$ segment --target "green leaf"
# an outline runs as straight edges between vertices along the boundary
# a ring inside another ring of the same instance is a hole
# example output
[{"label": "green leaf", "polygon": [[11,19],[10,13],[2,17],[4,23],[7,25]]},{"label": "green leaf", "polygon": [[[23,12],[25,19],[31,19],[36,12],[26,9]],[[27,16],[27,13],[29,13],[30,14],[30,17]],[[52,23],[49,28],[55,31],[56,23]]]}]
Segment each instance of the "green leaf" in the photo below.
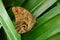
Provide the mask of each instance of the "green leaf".
[{"label": "green leaf", "polygon": [[14,6],[18,6],[22,5],[25,0],[3,0],[3,2],[6,8],[9,7]]},{"label": "green leaf", "polygon": [[20,36],[16,31],[14,26],[7,13],[2,2],[2,0],[0,0],[0,6],[1,4],[0,9],[0,20],[5,31],[9,39],[10,40],[21,40]]},{"label": "green leaf", "polygon": [[46,13],[41,17],[37,19],[37,23],[34,25],[38,25],[36,26],[41,25],[47,22],[55,16],[59,14],[60,12],[60,5],[55,6],[53,9],[52,9]]},{"label": "green leaf", "polygon": [[38,7],[40,8],[38,8],[34,11],[33,16],[36,18],[40,15],[45,11],[57,1],[58,0],[52,0],[54,1],[50,0],[45,0],[45,2],[40,6]]},{"label": "green leaf", "polygon": [[22,35],[22,40],[29,40],[27,39],[32,40],[45,40],[54,35],[55,35],[55,34],[60,32],[60,5],[58,5],[52,9],[48,12],[43,15],[43,16],[38,19],[37,18],[37,22],[32,30],[27,33]]},{"label": "green leaf", "polygon": [[59,24],[60,20],[60,14],[57,15],[57,16],[52,19],[48,22],[42,25],[41,24],[41,28],[39,28],[42,33],[38,38],[35,39],[37,40],[41,39],[39,40],[45,40],[54,35],[55,35],[55,34],[60,32],[60,22]]},{"label": "green leaf", "polygon": [[60,40],[60,32],[56,34],[47,39],[48,40]]},{"label": "green leaf", "polygon": [[33,12],[36,8],[42,4],[45,0],[26,0],[24,4],[22,6],[31,12]]}]

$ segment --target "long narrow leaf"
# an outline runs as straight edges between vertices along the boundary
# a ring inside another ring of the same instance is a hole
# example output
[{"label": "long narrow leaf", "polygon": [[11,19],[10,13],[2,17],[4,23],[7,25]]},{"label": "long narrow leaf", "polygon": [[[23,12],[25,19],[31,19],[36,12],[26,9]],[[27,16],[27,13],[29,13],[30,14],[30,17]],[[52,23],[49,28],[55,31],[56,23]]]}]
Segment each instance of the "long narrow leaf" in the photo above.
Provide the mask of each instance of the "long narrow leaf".
[{"label": "long narrow leaf", "polygon": [[60,32],[58,33],[57,33],[46,40],[60,40]]},{"label": "long narrow leaf", "polygon": [[24,7],[31,12],[33,12],[36,8],[42,4],[45,0],[25,0],[27,1],[23,4],[23,8]]},{"label": "long narrow leaf", "polygon": [[41,6],[38,7],[40,8],[38,8],[34,11],[33,16],[36,18],[40,15],[45,11],[57,1],[58,0],[52,0],[54,1],[50,0],[46,0]]},{"label": "long narrow leaf", "polygon": [[16,31],[13,24],[10,19],[3,5],[2,0],[0,0],[0,6],[1,4],[0,9],[0,20],[5,31],[9,39],[10,40],[21,40],[20,37],[20,36]]},{"label": "long narrow leaf", "polygon": [[55,35],[55,34],[60,32],[60,14],[58,14],[58,15],[48,22],[41,26],[42,27],[38,29],[43,30],[42,32],[44,32],[35,40],[39,40],[39,39],[41,40],[45,40],[54,35]]},{"label": "long narrow leaf", "polygon": [[47,22],[55,16],[59,14],[60,14],[60,5],[59,5],[55,7],[45,14],[41,17],[37,19],[37,24],[36,22],[37,27],[39,25],[45,24],[43,23]]}]

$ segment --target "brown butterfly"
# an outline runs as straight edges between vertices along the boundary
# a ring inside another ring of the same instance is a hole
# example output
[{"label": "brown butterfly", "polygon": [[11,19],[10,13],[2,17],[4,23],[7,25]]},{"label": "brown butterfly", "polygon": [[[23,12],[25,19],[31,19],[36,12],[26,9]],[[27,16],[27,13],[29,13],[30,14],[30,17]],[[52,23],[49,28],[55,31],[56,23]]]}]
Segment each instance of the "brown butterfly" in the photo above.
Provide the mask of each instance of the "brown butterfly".
[{"label": "brown butterfly", "polygon": [[18,33],[22,34],[27,32],[30,31],[36,22],[36,20],[32,15],[32,14],[25,9],[21,7],[17,6],[16,7],[12,7],[12,10],[15,17],[16,29]]}]

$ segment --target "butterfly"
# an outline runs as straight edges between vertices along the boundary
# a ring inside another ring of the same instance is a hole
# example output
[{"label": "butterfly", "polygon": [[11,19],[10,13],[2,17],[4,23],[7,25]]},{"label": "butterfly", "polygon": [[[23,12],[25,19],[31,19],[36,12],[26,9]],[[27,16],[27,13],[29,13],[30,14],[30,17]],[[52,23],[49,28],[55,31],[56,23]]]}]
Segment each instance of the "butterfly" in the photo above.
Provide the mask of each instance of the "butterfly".
[{"label": "butterfly", "polygon": [[15,17],[16,30],[18,33],[22,34],[27,32],[31,30],[36,22],[36,20],[30,12],[22,7],[16,6],[17,7],[12,7],[12,11]]}]

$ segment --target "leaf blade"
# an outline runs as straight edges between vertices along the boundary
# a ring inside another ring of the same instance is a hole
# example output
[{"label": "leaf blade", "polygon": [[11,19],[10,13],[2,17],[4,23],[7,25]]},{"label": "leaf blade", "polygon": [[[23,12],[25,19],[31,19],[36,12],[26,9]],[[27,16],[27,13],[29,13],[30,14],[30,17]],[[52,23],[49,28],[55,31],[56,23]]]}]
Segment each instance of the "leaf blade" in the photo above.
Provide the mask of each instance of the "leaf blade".
[{"label": "leaf blade", "polygon": [[45,11],[57,1],[58,0],[52,0],[54,1],[50,0],[46,0],[40,7],[35,10],[37,11],[34,11],[33,16],[36,18],[40,15]]},{"label": "leaf blade", "polygon": [[26,0],[26,1],[22,6],[31,12],[33,12],[36,8],[42,4],[45,0],[37,0],[39,1],[35,0]]},{"label": "leaf blade", "polygon": [[10,19],[3,5],[2,0],[0,0],[0,6],[1,4],[0,9],[0,17],[1,15],[0,20],[6,33],[10,40],[21,40],[19,35],[16,31],[13,24]]}]

